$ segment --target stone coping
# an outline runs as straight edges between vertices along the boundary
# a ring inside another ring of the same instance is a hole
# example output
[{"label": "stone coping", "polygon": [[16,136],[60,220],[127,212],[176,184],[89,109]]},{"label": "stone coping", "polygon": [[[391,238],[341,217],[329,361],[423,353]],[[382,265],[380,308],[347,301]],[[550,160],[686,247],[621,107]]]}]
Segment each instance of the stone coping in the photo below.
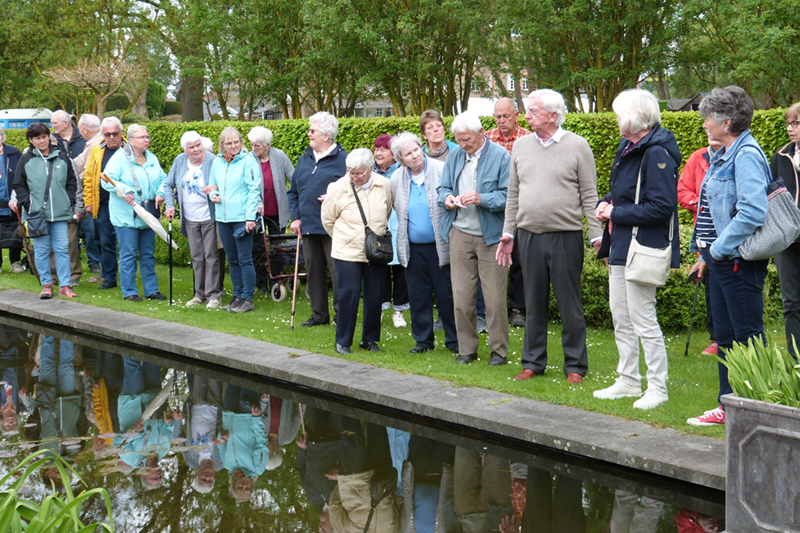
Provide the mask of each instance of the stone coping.
[{"label": "stone coping", "polygon": [[381,368],[275,344],[60,299],[40,300],[37,294],[18,290],[2,290],[0,294],[0,311],[58,326],[68,327],[142,347],[158,350],[270,378],[328,394],[404,412],[535,445],[650,473],[717,490],[725,490],[726,466],[725,441],[683,433],[670,428],[656,428],[645,423],[473,387],[462,387],[432,378]]}]

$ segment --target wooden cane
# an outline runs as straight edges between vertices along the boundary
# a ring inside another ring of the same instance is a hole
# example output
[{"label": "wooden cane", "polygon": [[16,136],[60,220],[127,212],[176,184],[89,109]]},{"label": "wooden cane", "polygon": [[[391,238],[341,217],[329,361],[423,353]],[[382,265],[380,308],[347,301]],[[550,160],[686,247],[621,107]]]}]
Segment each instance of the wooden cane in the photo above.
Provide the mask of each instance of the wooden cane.
[{"label": "wooden cane", "polygon": [[301,234],[298,232],[297,237],[296,252],[293,287],[292,303],[290,325],[290,331],[292,331],[294,322],[295,314],[296,300],[298,285],[299,252],[300,246]]}]

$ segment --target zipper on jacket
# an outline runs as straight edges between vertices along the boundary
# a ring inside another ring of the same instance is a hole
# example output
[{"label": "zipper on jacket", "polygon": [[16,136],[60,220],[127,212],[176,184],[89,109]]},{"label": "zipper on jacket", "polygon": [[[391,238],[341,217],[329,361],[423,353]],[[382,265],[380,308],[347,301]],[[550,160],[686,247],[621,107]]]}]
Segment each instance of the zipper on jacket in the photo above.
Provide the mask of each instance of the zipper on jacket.
[{"label": "zipper on jacket", "polygon": [[[227,188],[227,182],[228,172],[231,165],[231,163],[227,163],[226,171],[224,179],[224,189],[226,192]],[[225,219],[226,224],[227,222],[226,208],[227,202],[223,202],[223,216]]]}]

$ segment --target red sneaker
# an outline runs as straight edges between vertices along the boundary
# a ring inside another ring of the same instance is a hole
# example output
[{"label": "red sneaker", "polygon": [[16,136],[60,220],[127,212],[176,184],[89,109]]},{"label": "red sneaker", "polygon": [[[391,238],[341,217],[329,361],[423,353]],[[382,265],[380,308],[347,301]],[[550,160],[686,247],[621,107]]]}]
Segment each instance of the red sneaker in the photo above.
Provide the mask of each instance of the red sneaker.
[{"label": "red sneaker", "polygon": [[64,286],[59,288],[58,295],[66,297],[71,299],[73,298],[77,298],[78,296],[71,287],[72,286]]},{"label": "red sneaker", "polygon": [[51,299],[53,295],[53,288],[52,284],[47,283],[49,284],[44,284],[42,290],[40,294],[40,299]]},{"label": "red sneaker", "polygon": [[686,420],[688,424],[696,426],[702,426],[725,425],[725,412],[721,406],[720,406],[710,411],[706,411],[703,415]]},{"label": "red sneaker", "polygon": [[716,356],[718,353],[718,345],[715,341],[711,341],[708,347],[704,350],[701,353],[702,356]]}]

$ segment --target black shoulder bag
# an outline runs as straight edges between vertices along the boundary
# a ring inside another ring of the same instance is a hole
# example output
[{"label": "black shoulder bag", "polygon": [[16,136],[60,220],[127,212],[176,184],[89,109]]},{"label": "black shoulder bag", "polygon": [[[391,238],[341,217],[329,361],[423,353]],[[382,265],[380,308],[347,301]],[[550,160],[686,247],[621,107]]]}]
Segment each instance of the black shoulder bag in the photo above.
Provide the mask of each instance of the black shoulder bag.
[{"label": "black shoulder bag", "polygon": [[351,186],[353,190],[356,200],[365,228],[365,251],[368,262],[378,264],[388,264],[392,261],[393,257],[392,235],[388,228],[386,232],[383,236],[379,236],[372,231],[367,222],[355,185],[351,181]]}]

